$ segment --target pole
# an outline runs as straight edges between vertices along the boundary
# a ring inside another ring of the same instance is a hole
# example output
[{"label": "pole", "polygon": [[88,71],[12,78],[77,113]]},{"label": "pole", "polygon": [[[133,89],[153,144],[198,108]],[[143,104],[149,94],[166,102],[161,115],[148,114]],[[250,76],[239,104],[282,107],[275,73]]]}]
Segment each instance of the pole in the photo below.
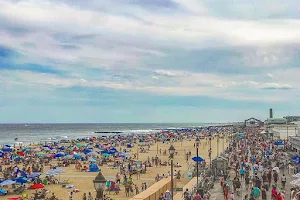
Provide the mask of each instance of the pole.
[{"label": "pole", "polygon": [[197,153],[197,160],[196,164],[197,164],[196,170],[197,172],[197,191],[198,189],[198,182],[199,184],[198,180],[199,172],[198,174],[199,170],[198,159],[199,155],[199,151],[197,150],[199,150],[198,145],[196,149]]},{"label": "pole", "polygon": [[210,164],[210,168],[212,171],[212,162],[211,155],[212,151],[211,144],[211,138],[209,138],[210,147],[209,152]]},{"label": "pole", "polygon": [[137,161],[138,159],[139,151],[138,153],[139,148],[137,146]]},{"label": "pole", "polygon": [[287,141],[289,136],[288,133],[288,124],[287,126]]},{"label": "pole", "polygon": [[219,135],[217,135],[217,157],[219,154]]},{"label": "pole", "polygon": [[173,155],[171,158],[171,200],[173,200],[173,191],[174,187],[173,178],[174,174],[173,176]]},{"label": "pole", "polygon": [[223,139],[222,148],[223,149],[222,152],[225,150],[225,137],[223,135]]}]

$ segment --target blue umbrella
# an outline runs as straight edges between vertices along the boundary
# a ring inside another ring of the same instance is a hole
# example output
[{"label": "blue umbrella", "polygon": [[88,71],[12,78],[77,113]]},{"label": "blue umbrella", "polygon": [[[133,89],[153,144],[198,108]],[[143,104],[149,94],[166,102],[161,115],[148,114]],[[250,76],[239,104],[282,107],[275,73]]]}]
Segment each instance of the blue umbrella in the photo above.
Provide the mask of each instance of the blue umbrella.
[{"label": "blue umbrella", "polygon": [[0,195],[6,195],[7,193],[7,191],[2,189],[0,189]]},{"label": "blue umbrella", "polygon": [[0,151],[0,157],[4,157],[4,152]]},{"label": "blue umbrella", "polygon": [[40,176],[42,174],[40,173],[32,173],[27,177],[30,178],[35,178]]},{"label": "blue umbrella", "polygon": [[279,146],[280,145],[284,145],[282,141],[276,141],[274,144],[274,145]]},{"label": "blue umbrella", "polygon": [[19,177],[13,180],[18,183],[24,184],[28,182],[27,178],[23,177]]},{"label": "blue umbrella", "polygon": [[13,149],[9,147],[6,147],[2,148],[2,151],[5,152],[11,152],[12,150]]},{"label": "blue umbrella", "polygon": [[11,185],[16,183],[16,181],[8,180],[6,180],[2,182],[1,181],[0,186],[2,186]]},{"label": "blue umbrella", "polygon": [[20,161],[24,159],[20,157],[18,157],[14,159],[16,160],[14,161]]},{"label": "blue umbrella", "polygon": [[75,154],[73,155],[74,159],[81,159],[82,156],[77,154]]},{"label": "blue umbrella", "polygon": [[49,176],[54,176],[59,175],[59,181],[60,179],[60,175],[61,173],[65,173],[66,172],[62,169],[58,168],[56,169],[52,169],[47,171],[45,174]]},{"label": "blue umbrella", "polygon": [[192,158],[193,161],[198,162],[203,162],[204,160],[204,159],[198,156],[199,157],[196,156]]},{"label": "blue umbrella", "polygon": [[65,154],[60,152],[56,154],[55,153],[54,158],[57,158],[65,156]]},{"label": "blue umbrella", "polygon": [[93,151],[90,149],[86,149],[85,151],[84,149],[84,154],[88,154]]}]

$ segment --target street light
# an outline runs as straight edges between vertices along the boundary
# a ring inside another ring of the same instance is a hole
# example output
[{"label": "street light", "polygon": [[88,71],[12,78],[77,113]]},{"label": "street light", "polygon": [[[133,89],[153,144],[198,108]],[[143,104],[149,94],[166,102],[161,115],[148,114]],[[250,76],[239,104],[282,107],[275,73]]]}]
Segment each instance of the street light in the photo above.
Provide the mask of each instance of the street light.
[{"label": "street light", "polygon": [[96,198],[96,200],[102,200],[103,198],[103,192],[105,188],[106,184],[106,180],[104,176],[102,174],[100,170],[98,174],[93,181],[94,185],[94,187],[97,193]]},{"label": "street light", "polygon": [[209,135],[208,134],[210,148],[208,151],[209,152],[210,164],[210,168],[212,172],[212,161],[211,156],[212,152],[211,143],[212,136],[210,132]]},{"label": "street light", "polygon": [[174,176],[173,173],[173,161],[175,150],[174,146],[172,144],[169,149],[169,151],[171,162],[171,200],[173,200],[173,187],[174,189],[173,176]]},{"label": "street light", "polygon": [[198,166],[199,162],[198,164],[199,151],[199,147],[200,141],[198,137],[197,137],[195,141],[196,147],[197,160],[196,164],[197,164],[196,168],[197,172],[196,170],[197,174],[197,190],[198,188],[198,182],[199,168],[199,164]]},{"label": "street light", "polygon": [[219,133],[217,133],[217,156],[219,156]]}]

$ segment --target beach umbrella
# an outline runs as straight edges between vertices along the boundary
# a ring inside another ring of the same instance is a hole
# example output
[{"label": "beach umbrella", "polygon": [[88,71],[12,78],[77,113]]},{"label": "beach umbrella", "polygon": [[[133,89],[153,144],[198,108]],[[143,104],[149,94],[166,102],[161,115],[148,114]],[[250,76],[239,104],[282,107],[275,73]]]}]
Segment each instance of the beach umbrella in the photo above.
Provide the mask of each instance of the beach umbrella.
[{"label": "beach umbrella", "polygon": [[7,191],[2,189],[0,189],[0,195],[6,195],[7,193]]},{"label": "beach umbrella", "polygon": [[100,152],[103,153],[101,154],[108,153],[110,152],[106,150],[104,150]]},{"label": "beach umbrella", "polygon": [[124,157],[129,157],[130,155],[130,153],[121,153],[120,155]]},{"label": "beach umbrella", "polygon": [[30,173],[32,174],[28,175],[28,178],[35,178],[40,176],[42,174],[40,173]]},{"label": "beach umbrella", "polygon": [[45,174],[49,176],[56,176],[58,173],[52,169],[45,172]]},{"label": "beach umbrella", "polygon": [[[60,173],[64,173],[66,172],[62,169],[58,168],[57,169],[53,169],[49,170],[46,172],[44,173],[49,176],[54,176],[62,174]],[[59,178],[60,180],[60,177]]]},{"label": "beach umbrella", "polygon": [[284,145],[282,141],[276,141],[274,144],[274,145],[279,146],[280,145]]},{"label": "beach umbrella", "polygon": [[107,153],[103,153],[105,154],[102,154],[102,156],[107,157],[111,155]]},{"label": "beach umbrella", "polygon": [[50,151],[52,150],[48,147],[44,147],[44,150],[46,151]]},{"label": "beach umbrella", "polygon": [[45,153],[42,153],[38,154],[38,157],[45,157],[47,155]]},{"label": "beach umbrella", "polygon": [[99,154],[98,153],[94,151],[92,152],[90,152],[86,155],[90,156],[94,156]]},{"label": "beach umbrella", "polygon": [[19,157],[18,157],[13,160],[18,161],[20,161],[24,159],[20,157]]},{"label": "beach umbrella", "polygon": [[72,159],[73,157],[73,155],[66,155],[66,157],[65,155],[63,159]]},{"label": "beach umbrella", "polygon": [[2,151],[5,152],[11,152],[12,150],[13,149],[9,147],[6,147],[2,148]]},{"label": "beach umbrella", "polygon": [[90,149],[86,149],[85,151],[84,149],[84,154],[87,154],[93,151]]},{"label": "beach umbrella", "polygon": [[31,151],[31,147],[26,147],[22,150],[25,151]]},{"label": "beach umbrella", "polygon": [[54,158],[57,158],[65,156],[65,154],[61,152],[60,152],[56,154],[55,153]]},{"label": "beach umbrella", "polygon": [[77,143],[76,146],[78,147],[82,147],[82,144],[81,143]]},{"label": "beach umbrella", "polygon": [[19,177],[13,180],[16,181],[18,183],[24,184],[28,182],[27,178],[23,177]]},{"label": "beach umbrella", "polygon": [[36,148],[32,151],[37,152],[41,151],[41,149],[40,148]]},{"label": "beach umbrella", "polygon": [[118,150],[114,147],[109,150],[111,151],[116,151]]},{"label": "beach umbrella", "polygon": [[23,152],[18,152],[16,153],[20,156],[25,156]]},{"label": "beach umbrella", "polygon": [[2,182],[1,181],[0,186],[4,186],[11,185],[16,183],[16,181],[8,180],[6,180]]},{"label": "beach umbrella", "polygon": [[193,161],[198,162],[203,162],[205,160],[203,158],[198,156],[199,157],[196,156],[192,158]]},{"label": "beach umbrella", "polygon": [[30,189],[40,189],[44,188],[44,185],[43,185],[39,183],[35,184],[34,184],[30,186]]},{"label": "beach umbrella", "polygon": [[66,147],[62,146],[58,148],[60,151],[65,150],[65,148]]},{"label": "beach umbrella", "polygon": [[74,159],[78,159],[76,160],[81,159],[82,156],[78,154],[75,154],[73,155]]},{"label": "beach umbrella", "polygon": [[90,157],[89,162],[96,162],[96,159],[95,158],[91,158]]}]

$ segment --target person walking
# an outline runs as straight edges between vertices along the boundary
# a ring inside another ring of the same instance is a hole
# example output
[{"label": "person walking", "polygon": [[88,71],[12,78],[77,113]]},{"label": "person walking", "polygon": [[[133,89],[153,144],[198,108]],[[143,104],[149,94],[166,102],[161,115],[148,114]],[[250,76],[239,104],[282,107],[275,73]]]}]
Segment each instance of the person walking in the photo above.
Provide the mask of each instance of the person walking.
[{"label": "person walking", "polygon": [[281,178],[282,189],[285,189],[286,182],[286,178],[284,174],[283,174]]}]

